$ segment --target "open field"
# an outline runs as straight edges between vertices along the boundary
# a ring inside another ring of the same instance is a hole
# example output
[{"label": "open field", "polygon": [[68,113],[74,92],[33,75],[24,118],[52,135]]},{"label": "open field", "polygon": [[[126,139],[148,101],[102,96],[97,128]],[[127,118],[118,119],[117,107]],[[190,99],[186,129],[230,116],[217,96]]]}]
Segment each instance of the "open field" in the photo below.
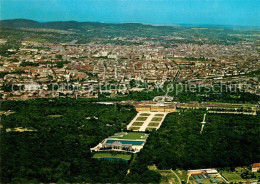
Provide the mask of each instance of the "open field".
[{"label": "open field", "polygon": [[107,153],[99,152],[100,153],[95,153],[93,157],[94,158],[119,158],[127,160],[130,160],[131,158],[131,154],[118,154],[114,155],[114,154],[112,155],[111,153]]},{"label": "open field", "polygon": [[237,173],[233,172],[222,172],[224,173],[220,173],[229,181],[242,181],[243,180]]}]

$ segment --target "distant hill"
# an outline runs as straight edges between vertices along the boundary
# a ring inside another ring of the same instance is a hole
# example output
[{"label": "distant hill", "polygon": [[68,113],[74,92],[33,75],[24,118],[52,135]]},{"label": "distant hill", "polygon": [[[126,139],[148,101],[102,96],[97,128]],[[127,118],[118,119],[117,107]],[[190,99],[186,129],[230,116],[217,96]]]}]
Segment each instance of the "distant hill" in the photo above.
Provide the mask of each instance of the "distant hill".
[{"label": "distant hill", "polygon": [[87,35],[93,37],[101,38],[102,37],[131,37],[138,36],[153,37],[170,35],[171,33],[180,31],[185,28],[169,26],[156,26],[148,25],[137,23],[125,23],[119,24],[107,23],[87,22],[67,21],[45,22],[42,23],[35,21],[23,19],[15,19],[11,20],[6,20],[0,21],[0,28],[23,29],[29,29],[31,32],[33,28],[36,31],[42,31],[43,29],[52,30],[59,30],[68,32],[73,33],[78,33]]},{"label": "distant hill", "polygon": [[67,21],[63,21],[45,22],[41,23],[36,21],[24,19],[13,19],[9,20],[4,20],[0,21],[0,28],[13,28],[17,29],[22,28],[36,28],[55,29],[66,30],[70,29],[74,29],[81,30],[85,27],[93,27],[100,28],[109,26],[110,27],[119,28],[123,29],[124,28],[153,27],[166,28],[171,28],[190,27],[190,28],[194,27],[217,28],[231,29],[242,30],[240,29],[247,30],[260,30],[260,27],[245,27],[235,26],[213,25],[193,25],[189,24],[173,25],[155,25],[151,24],[131,23],[119,23],[117,24],[113,23],[109,23],[87,22]]},{"label": "distant hill", "polygon": [[132,23],[116,24],[108,23],[110,24],[105,23],[91,22],[85,22],[69,21],[65,21],[45,22],[41,23],[36,21],[24,19],[13,19],[11,20],[4,20],[0,21],[0,28],[11,28],[15,29],[24,28],[41,28],[50,29],[69,30],[73,30],[73,29],[78,32],[79,31],[85,31],[86,29],[95,28],[105,28],[103,27],[112,28],[119,28],[123,29],[127,28],[127,29],[131,28],[146,27],[154,27],[150,25],[146,25],[138,23]]},{"label": "distant hill", "polygon": [[[118,24],[112,23],[85,22],[69,21],[43,22],[43,23],[31,20],[21,19],[14,19],[12,20],[4,20],[0,21],[0,29],[8,29],[30,31],[26,33],[28,37],[32,36],[30,32],[38,32],[39,34],[44,32],[57,33],[65,35],[70,34],[70,39],[63,36],[55,37],[55,42],[66,41],[79,40],[78,43],[85,43],[102,38],[107,40],[118,37],[126,37],[130,38],[139,37],[144,37],[148,40],[159,41],[166,45],[170,43],[196,43],[203,44],[201,43],[222,44],[233,44],[243,40],[247,42],[250,37],[250,41],[258,40],[260,35],[260,29],[256,27],[252,28],[248,27],[218,26],[207,25],[203,26],[193,25],[156,25],[136,23],[122,23]],[[110,43],[125,44],[127,43],[121,40],[110,41]],[[44,38],[49,41],[52,41],[54,37],[47,38],[48,36],[44,34]],[[133,42],[129,42],[127,44],[136,44]],[[140,42],[135,43],[140,45]]]},{"label": "distant hill", "polygon": [[36,27],[40,27],[40,23],[36,21],[23,19],[14,19],[10,20],[4,20],[0,21],[0,28],[19,28],[24,27],[29,28]]}]

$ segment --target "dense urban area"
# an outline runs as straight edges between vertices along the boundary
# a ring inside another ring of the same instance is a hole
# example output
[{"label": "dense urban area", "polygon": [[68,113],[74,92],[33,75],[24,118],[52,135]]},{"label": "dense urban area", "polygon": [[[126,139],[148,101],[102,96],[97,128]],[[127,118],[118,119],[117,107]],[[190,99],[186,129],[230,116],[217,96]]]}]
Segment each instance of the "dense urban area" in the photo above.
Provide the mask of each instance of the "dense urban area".
[{"label": "dense urban area", "polygon": [[110,24],[68,21],[40,23],[35,21],[20,19],[0,21],[0,99],[1,160],[0,175],[1,183],[155,183],[190,184],[231,183],[249,183],[256,184],[260,182],[260,106],[260,33],[258,29],[237,27],[159,26],[140,24]]}]

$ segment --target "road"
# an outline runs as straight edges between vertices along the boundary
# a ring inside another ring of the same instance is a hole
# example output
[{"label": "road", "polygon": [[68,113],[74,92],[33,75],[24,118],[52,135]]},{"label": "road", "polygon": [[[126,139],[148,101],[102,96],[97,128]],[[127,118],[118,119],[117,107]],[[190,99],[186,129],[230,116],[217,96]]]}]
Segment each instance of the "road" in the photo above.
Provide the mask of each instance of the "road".
[{"label": "road", "polygon": [[177,174],[171,169],[171,171],[177,178],[179,182],[179,184],[181,184],[181,180]]}]

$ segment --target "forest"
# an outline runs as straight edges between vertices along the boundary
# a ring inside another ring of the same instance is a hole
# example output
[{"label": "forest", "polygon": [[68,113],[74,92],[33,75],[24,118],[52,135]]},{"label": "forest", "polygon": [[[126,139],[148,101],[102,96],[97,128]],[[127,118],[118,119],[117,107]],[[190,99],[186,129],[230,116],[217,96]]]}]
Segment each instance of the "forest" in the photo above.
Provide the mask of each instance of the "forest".
[{"label": "forest", "polygon": [[[8,115],[2,115],[1,128],[1,183],[48,183],[52,182],[59,183],[69,182],[78,183],[82,182],[93,183],[135,183],[139,182],[146,183],[159,183],[161,176],[155,171],[148,170],[147,166],[155,164],[160,169],[193,169],[213,167],[217,168],[226,167],[247,166],[260,160],[259,138],[260,134],[260,116],[236,115],[219,115],[207,114],[206,123],[202,134],[200,134],[201,122],[205,112],[201,110],[190,110],[168,114],[160,129],[151,132],[144,147],[129,164],[119,161],[110,162],[93,159],[90,149],[107,137],[121,131],[125,131],[126,126],[137,113],[132,106],[119,104],[111,105],[102,105],[82,99],[58,98],[56,99],[39,99],[23,101],[6,101],[2,102],[0,111],[10,111],[15,113]],[[17,127],[21,127],[32,131],[17,132],[4,130],[13,129]],[[126,175],[129,169],[130,173]]]},{"label": "forest", "polygon": [[[100,105],[80,100],[60,98],[61,99],[41,99],[25,101],[7,101],[2,103],[1,111],[6,111],[10,110],[16,113],[7,116],[2,114],[1,145],[1,173],[0,177],[3,183],[36,183],[45,182],[43,183],[56,182],[60,183],[69,182],[84,182],[95,183],[99,182],[103,183],[108,182],[123,182],[127,181],[132,182],[131,178],[126,178],[126,173],[129,167],[125,162],[114,162],[98,161],[92,158],[91,148],[107,137],[125,128],[132,118],[135,116],[136,112],[132,106],[110,105]],[[36,131],[12,132],[5,132],[7,128],[14,128],[17,127],[29,128]],[[137,174],[141,176],[144,172],[148,176],[152,175],[153,171],[146,169]],[[156,173],[157,181],[160,180],[160,176]],[[149,176],[144,179],[149,181]]]},{"label": "forest", "polygon": [[212,168],[232,167],[243,166],[248,166],[260,160],[260,139],[260,115],[255,116],[245,115],[226,115],[207,114],[206,119],[206,123],[202,134],[200,134],[201,124],[205,111],[199,110],[191,110],[185,112],[168,114],[160,129],[150,135],[144,148],[141,152],[136,161],[137,165],[145,164],[146,165],[156,164],[159,169],[189,169]]}]

